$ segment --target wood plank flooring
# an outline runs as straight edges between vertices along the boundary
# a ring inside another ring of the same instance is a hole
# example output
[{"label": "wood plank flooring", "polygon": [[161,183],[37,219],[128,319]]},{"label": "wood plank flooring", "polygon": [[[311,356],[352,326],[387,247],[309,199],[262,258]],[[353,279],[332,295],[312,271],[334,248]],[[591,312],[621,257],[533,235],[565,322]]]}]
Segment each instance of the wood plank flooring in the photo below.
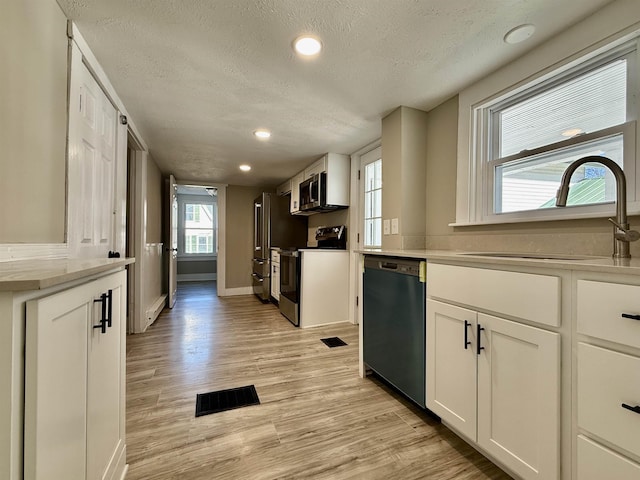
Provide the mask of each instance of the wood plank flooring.
[{"label": "wood plank flooring", "polygon": [[[348,323],[302,330],[292,326],[273,305],[260,303],[254,296],[218,298],[215,293],[215,283],[180,283],[176,306],[171,310],[166,309],[146,333],[127,337],[127,460],[130,465],[127,480],[294,479],[460,479],[505,479],[509,477],[433,418],[372,377],[364,379],[358,377],[358,328]],[[261,404],[195,418],[196,394],[255,384]],[[329,348],[319,339],[336,336],[344,340],[348,346]]]}]

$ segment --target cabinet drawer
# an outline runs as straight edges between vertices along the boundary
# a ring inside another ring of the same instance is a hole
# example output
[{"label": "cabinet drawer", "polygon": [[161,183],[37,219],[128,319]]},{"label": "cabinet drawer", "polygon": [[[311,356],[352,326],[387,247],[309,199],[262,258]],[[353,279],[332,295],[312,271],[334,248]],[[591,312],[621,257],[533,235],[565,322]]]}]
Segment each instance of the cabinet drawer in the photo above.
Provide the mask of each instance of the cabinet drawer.
[{"label": "cabinet drawer", "polygon": [[620,353],[583,343],[578,343],[578,426],[640,457],[640,414],[621,407],[623,403],[632,407],[640,405],[640,358]]},{"label": "cabinet drawer", "polygon": [[276,250],[272,250],[271,253],[271,260],[272,264],[274,263],[279,264],[280,260],[280,252]]},{"label": "cabinet drawer", "polygon": [[630,346],[640,348],[640,320],[622,317],[622,314],[640,316],[640,286],[636,286],[584,280],[578,280],[577,285],[577,312],[578,332],[588,335]]},{"label": "cabinet drawer", "polygon": [[640,465],[592,441],[579,434],[578,439],[577,480],[601,480],[606,478],[620,480],[637,480],[640,476]]},{"label": "cabinet drawer", "polygon": [[428,264],[427,273],[427,292],[429,296],[471,306],[475,309],[482,309],[505,315],[517,317],[550,326],[560,326],[560,278],[553,276],[448,265]]}]

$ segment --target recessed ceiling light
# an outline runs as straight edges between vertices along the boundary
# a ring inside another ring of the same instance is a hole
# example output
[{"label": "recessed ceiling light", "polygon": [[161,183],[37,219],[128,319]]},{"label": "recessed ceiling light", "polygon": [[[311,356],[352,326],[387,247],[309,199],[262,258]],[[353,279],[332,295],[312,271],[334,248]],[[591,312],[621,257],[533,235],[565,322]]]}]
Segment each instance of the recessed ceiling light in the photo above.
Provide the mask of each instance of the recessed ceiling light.
[{"label": "recessed ceiling light", "polygon": [[261,129],[254,131],[254,135],[258,138],[262,139],[266,139],[270,138],[271,134],[271,132],[267,130]]},{"label": "recessed ceiling light", "polygon": [[245,171],[249,171],[251,170],[251,166],[247,165],[241,165],[239,166],[240,170],[247,172]]},{"label": "recessed ceiling light", "polygon": [[302,55],[307,56],[312,56],[318,54],[322,48],[322,44],[316,37],[308,35],[304,35],[297,38],[294,42],[294,47],[295,51]]},{"label": "recessed ceiling light", "polygon": [[504,38],[504,42],[510,44],[515,44],[520,43],[526,40],[534,34],[535,30],[535,26],[531,24],[524,24],[516,27],[511,30],[505,34]]},{"label": "recessed ceiling light", "polygon": [[583,129],[577,128],[571,128],[573,129],[568,129],[562,132],[561,133],[562,136],[567,137],[573,137],[580,134],[584,133]]}]

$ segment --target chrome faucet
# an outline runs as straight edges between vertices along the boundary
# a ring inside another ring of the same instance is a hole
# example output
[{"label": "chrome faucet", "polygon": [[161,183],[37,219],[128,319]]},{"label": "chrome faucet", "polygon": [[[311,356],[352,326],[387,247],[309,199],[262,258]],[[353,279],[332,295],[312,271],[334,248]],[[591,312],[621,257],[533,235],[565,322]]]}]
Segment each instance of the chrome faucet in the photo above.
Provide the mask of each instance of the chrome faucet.
[{"label": "chrome faucet", "polygon": [[595,156],[588,156],[577,160],[569,165],[565,171],[562,178],[560,187],[557,192],[556,199],[556,206],[565,208],[569,192],[569,183],[572,175],[578,167],[586,163],[598,163],[603,165],[609,169],[614,175],[616,182],[616,219],[609,218],[608,220],[613,224],[613,235],[614,239],[613,252],[613,258],[617,259],[624,258],[630,258],[630,242],[640,240],[640,233],[630,229],[627,218],[626,199],[626,178],[623,171],[617,163],[607,157]]}]

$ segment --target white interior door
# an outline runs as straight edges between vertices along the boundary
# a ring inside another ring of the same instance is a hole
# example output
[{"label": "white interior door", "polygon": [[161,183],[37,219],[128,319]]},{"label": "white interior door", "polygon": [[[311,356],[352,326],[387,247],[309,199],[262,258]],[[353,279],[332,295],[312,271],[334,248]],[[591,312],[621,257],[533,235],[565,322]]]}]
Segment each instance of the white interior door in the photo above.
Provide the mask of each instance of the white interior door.
[{"label": "white interior door", "polygon": [[117,111],[82,60],[82,55],[74,44],[72,55],[69,125],[68,218],[67,241],[73,255],[87,257],[106,257],[108,250],[115,250],[114,227],[115,200]]},{"label": "white interior door", "polygon": [[177,292],[177,264],[178,242],[178,211],[177,188],[174,176],[170,175],[168,182],[168,191],[170,211],[169,212],[169,238],[167,250],[168,250],[169,273],[168,304],[169,308],[173,308],[176,300]]}]

